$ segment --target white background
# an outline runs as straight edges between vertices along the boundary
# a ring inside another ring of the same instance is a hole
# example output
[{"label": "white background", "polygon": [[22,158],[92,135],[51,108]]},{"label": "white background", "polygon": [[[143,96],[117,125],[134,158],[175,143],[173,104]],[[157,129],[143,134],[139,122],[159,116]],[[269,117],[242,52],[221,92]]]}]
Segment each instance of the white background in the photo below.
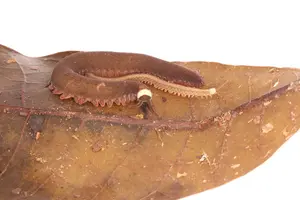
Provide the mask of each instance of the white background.
[{"label": "white background", "polygon": [[[65,0],[37,1],[27,1],[0,0],[0,43],[29,56],[41,56],[59,51],[72,50],[118,51],[137,52],[148,54],[170,61],[214,61],[228,64],[261,65],[284,67],[300,67],[300,7],[297,1],[241,0],[174,1],[157,1],[153,0],[147,1],[111,1],[69,1]],[[245,176],[222,186],[202,193],[195,197],[203,199],[275,199],[273,198],[300,199],[299,188],[300,170],[300,133],[298,132],[268,161]]]}]

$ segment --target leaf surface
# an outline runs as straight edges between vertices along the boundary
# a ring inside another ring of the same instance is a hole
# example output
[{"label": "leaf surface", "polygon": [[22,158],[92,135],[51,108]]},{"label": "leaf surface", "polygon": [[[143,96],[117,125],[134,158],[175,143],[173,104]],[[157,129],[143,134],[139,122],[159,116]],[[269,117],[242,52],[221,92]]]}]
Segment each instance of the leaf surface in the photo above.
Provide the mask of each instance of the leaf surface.
[{"label": "leaf surface", "polygon": [[143,113],[134,105],[105,108],[96,108],[88,103],[80,106],[72,100],[60,100],[58,96],[51,93],[47,87],[52,71],[59,60],[76,51],[63,52],[36,58],[28,57],[4,46],[0,46],[0,199],[121,199],[175,199],[204,191],[218,186],[244,175],[264,162],[288,139],[299,129],[300,102],[299,69],[285,68],[225,65],[213,62],[177,62],[178,64],[199,70],[205,81],[205,87],[216,87],[218,94],[210,99],[191,99],[174,96],[153,88],[153,102],[161,119],[142,119]]}]

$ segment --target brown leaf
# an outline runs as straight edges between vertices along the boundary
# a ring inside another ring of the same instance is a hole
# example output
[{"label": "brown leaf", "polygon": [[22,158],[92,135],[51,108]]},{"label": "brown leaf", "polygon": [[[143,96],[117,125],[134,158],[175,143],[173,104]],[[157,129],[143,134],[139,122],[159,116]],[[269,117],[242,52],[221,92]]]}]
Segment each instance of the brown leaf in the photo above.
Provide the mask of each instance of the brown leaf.
[{"label": "brown leaf", "polygon": [[0,199],[8,199],[26,197],[30,199],[68,199],[72,198],[89,199],[175,199],[204,191],[221,185],[245,174],[264,162],[289,138],[299,129],[300,101],[298,70],[289,68],[234,66],[211,62],[193,62],[177,63],[200,71],[204,78],[207,87],[216,87],[218,94],[210,99],[191,99],[174,96],[154,89],[153,103],[161,119],[143,119],[141,110],[134,106],[114,106],[110,108],[96,108],[89,103],[79,106],[72,100],[61,100],[46,87],[49,82],[52,71],[58,61],[76,51],[63,52],[43,57],[35,58],[27,57],[4,46],[0,47]]}]

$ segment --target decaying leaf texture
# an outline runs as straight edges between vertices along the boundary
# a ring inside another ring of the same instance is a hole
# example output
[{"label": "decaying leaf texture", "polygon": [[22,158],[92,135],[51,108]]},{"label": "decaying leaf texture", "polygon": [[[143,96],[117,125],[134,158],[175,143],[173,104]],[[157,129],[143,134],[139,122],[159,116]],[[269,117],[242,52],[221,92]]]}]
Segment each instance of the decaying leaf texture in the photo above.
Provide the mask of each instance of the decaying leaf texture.
[{"label": "decaying leaf texture", "polygon": [[39,58],[27,57],[4,46],[0,47],[0,199],[158,199],[175,199],[204,191],[216,187],[241,176],[247,173],[264,162],[288,139],[299,129],[300,99],[299,87],[299,69],[267,67],[235,66],[211,62],[178,62],[178,64],[199,70],[205,81],[206,87],[216,87],[218,94],[208,99],[191,99],[175,96],[153,89],[153,103],[161,119],[153,118],[143,119],[143,112],[133,104],[125,107],[117,106],[110,108],[97,108],[88,103],[80,106],[71,100],[61,100],[47,88],[53,68],[59,60],[75,52],[63,52]]}]

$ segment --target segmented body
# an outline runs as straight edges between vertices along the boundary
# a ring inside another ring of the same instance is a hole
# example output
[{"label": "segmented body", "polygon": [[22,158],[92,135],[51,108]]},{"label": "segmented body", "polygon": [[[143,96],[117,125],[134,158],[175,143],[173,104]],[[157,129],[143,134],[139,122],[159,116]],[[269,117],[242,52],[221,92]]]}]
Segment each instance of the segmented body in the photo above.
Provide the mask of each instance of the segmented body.
[{"label": "segmented body", "polygon": [[185,97],[205,97],[210,96],[216,93],[215,88],[205,89],[200,89],[204,84],[202,77],[196,72],[182,66],[150,56],[142,54],[111,52],[77,52],[59,61],[52,74],[49,89],[55,94],[59,94],[61,99],[73,98],[78,104],[82,104],[86,102],[90,102],[97,106],[107,106],[111,107],[114,103],[118,105],[124,105],[137,99],[137,94],[142,90],[149,89],[147,85],[151,85],[163,91]]}]

